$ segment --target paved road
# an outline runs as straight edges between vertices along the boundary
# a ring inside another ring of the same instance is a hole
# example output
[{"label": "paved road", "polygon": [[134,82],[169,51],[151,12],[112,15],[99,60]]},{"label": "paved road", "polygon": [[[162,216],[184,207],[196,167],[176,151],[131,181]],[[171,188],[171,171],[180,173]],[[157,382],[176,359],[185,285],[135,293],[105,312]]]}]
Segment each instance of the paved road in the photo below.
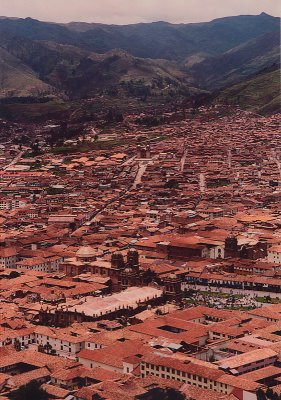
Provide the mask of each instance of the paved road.
[{"label": "paved road", "polygon": [[227,160],[229,169],[233,168],[232,167],[232,152],[230,148],[228,151],[228,155]]},{"label": "paved road", "polygon": [[273,159],[277,166],[278,172],[279,170],[280,180],[281,178],[281,164],[276,153],[275,153],[273,149],[272,153],[273,155]]},{"label": "paved road", "polygon": [[[86,225],[90,225],[95,222],[100,214],[109,206],[118,201],[127,195],[132,190],[136,189],[137,185],[141,182],[141,179],[147,167],[147,166],[151,161],[152,160],[149,160],[145,161],[140,161],[139,163],[138,170],[133,183],[132,185],[129,189],[125,190],[117,195],[116,197],[111,200],[107,202],[95,213],[93,217],[90,221],[86,223]],[[127,166],[128,164],[132,164],[136,156],[134,156],[121,166]]]},{"label": "paved road", "polygon": [[137,185],[141,183],[142,177],[144,174],[148,165],[148,162],[144,161],[140,161],[137,174],[134,181],[133,185],[131,189],[132,190],[136,189]]},{"label": "paved road", "polygon": [[9,164],[1,168],[4,170],[5,170],[11,166],[16,164],[21,158],[26,151],[24,151],[26,150],[22,151],[16,156],[15,157]]},{"label": "paved road", "polygon": [[136,157],[137,156],[134,156],[132,157],[124,162],[124,163],[121,164],[122,167],[128,166],[128,165],[132,164]]},{"label": "paved road", "polygon": [[201,173],[199,175],[199,188],[201,193],[204,193],[205,191],[205,174]]},{"label": "paved road", "polygon": [[224,288],[222,287],[218,289],[218,288],[210,286],[199,285],[197,284],[195,285],[186,283],[182,283],[182,290],[187,289],[192,289],[196,290],[205,291],[216,292],[221,293],[238,294],[248,296],[253,298],[256,297],[270,296],[272,298],[277,298],[281,299],[281,293],[277,293],[262,291],[257,291],[238,289]]},{"label": "paved road", "polygon": [[[114,198],[106,203],[96,212],[91,220],[84,225],[90,225],[96,221],[98,216],[109,206],[127,196],[130,192],[130,191],[135,190],[138,184],[141,183],[142,177],[145,172],[146,169],[149,164],[153,163],[153,160],[157,158],[157,155],[152,158],[153,159],[143,160],[139,161],[138,168],[136,175],[133,182],[132,186],[126,190],[120,193]],[[122,166],[126,166],[133,163],[136,157],[137,156],[134,156],[128,160],[126,161],[128,162],[123,163]]]},{"label": "paved road", "polygon": [[180,172],[183,173],[186,160],[188,150],[187,148],[184,152],[182,157],[180,161]]}]

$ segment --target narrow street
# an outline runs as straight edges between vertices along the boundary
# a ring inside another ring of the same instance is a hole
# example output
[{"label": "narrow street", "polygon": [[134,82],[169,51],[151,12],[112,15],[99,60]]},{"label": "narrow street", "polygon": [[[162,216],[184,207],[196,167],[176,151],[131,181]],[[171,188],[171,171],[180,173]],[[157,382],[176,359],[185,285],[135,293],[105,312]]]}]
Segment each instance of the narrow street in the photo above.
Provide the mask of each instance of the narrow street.
[{"label": "narrow street", "polygon": [[[264,291],[258,291],[243,289],[228,288],[222,287],[219,288],[215,287],[195,284],[182,283],[182,290],[187,289],[199,290],[201,291],[222,293],[235,294],[239,295],[248,296],[252,298],[269,296],[272,298],[277,298],[281,299],[281,293],[277,293]],[[261,303],[257,302],[257,306],[260,306]]]},{"label": "narrow street", "polygon": [[11,166],[16,164],[21,158],[24,155],[25,151],[26,150],[22,151],[18,154],[15,157],[11,162],[4,167],[2,167],[2,171],[3,169],[4,171],[10,167]]},{"label": "narrow street", "polygon": [[137,185],[141,183],[142,177],[144,174],[148,165],[148,162],[142,161],[141,160],[138,167],[138,171],[136,176],[132,187],[131,190],[135,190],[137,186]]},{"label": "narrow street", "polygon": [[[114,198],[106,203],[98,210],[90,221],[85,224],[90,225],[96,221],[98,216],[109,206],[117,201],[118,201],[128,194],[131,190],[135,190],[137,186],[141,181],[142,177],[145,172],[146,169],[149,162],[144,161],[140,161],[138,166],[138,170],[132,185],[130,188],[120,193]],[[137,156],[134,156],[121,165],[125,167],[129,165],[133,162],[136,157]]]},{"label": "narrow street", "polygon": [[279,170],[280,180],[281,178],[281,164],[275,151],[273,149],[272,153],[273,155],[273,159],[277,166],[278,172]]},{"label": "narrow street", "polygon": [[134,160],[135,160],[136,156],[134,156],[130,158],[120,165],[123,167],[130,165]]},{"label": "narrow street", "polygon": [[[123,192],[118,194],[119,195],[106,203],[98,210],[90,221],[86,223],[86,225],[90,225],[96,221],[98,216],[109,206],[123,198],[128,195],[131,191],[136,189],[138,184],[140,184],[142,180],[142,176],[143,176],[146,170],[147,166],[153,162],[153,159],[158,158],[155,155],[152,159],[139,161],[137,173],[134,179],[132,186]],[[128,160],[124,163],[123,162],[122,166],[127,166],[133,163],[136,157],[135,155]]]},{"label": "narrow street", "polygon": [[180,161],[180,172],[183,173],[186,160],[188,150],[187,148],[184,152],[182,157]]},{"label": "narrow street", "polygon": [[199,175],[199,188],[201,193],[204,193],[205,191],[205,174],[201,173]]}]

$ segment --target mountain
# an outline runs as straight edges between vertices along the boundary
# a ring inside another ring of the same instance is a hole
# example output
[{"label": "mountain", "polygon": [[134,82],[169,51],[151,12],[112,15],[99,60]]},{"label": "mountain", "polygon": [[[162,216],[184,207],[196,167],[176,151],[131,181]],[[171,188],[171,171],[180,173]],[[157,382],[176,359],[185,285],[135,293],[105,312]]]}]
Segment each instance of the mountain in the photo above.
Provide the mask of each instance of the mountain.
[{"label": "mountain", "polygon": [[234,83],[261,70],[267,66],[271,65],[279,61],[280,53],[280,32],[271,32],[258,37],[231,49],[219,56],[208,58],[191,66],[188,70],[191,73],[198,84],[203,87],[211,90]]},{"label": "mountain", "polygon": [[48,42],[47,47],[58,54],[63,55],[63,59],[56,63],[50,72],[43,77],[45,81],[61,90],[71,98],[81,98],[94,96],[97,94],[109,94],[113,96],[141,96],[148,95],[152,89],[154,92],[163,93],[168,89],[177,88],[181,86],[188,86],[190,81],[187,74],[175,63],[165,60],[154,60],[137,58],[122,50],[115,49],[111,51],[101,55],[94,53],[81,53],[75,48],[62,45],[56,45]]},{"label": "mountain", "polygon": [[0,85],[0,97],[14,97],[55,95],[62,97],[66,96],[72,99],[86,98],[100,94],[109,93],[113,95],[122,94],[126,95],[141,96],[147,95],[152,88],[157,93],[184,85],[190,85],[188,75],[174,62],[166,60],[155,60],[136,58],[122,50],[116,49],[104,54],[99,54],[70,45],[64,45],[53,42],[41,41],[36,41],[6,34],[0,38],[0,52],[2,75],[3,79]]},{"label": "mountain", "polygon": [[209,56],[219,55],[245,42],[258,37],[266,33],[280,30],[280,19],[263,13],[257,16],[249,15],[221,18],[205,23],[183,24],[171,24],[166,22],[144,23],[120,26],[116,25],[73,23],[63,25],[38,21],[30,18],[22,19],[0,19],[0,35],[9,34],[33,40],[53,41],[62,44],[73,45],[91,51],[103,53],[119,47],[136,57],[147,58],[165,59],[183,61],[194,54],[203,53]]},{"label": "mountain", "polygon": [[281,111],[280,77],[280,65],[274,65],[271,67],[266,69],[243,81],[229,87],[221,91],[216,97],[214,101],[216,103],[239,105],[243,108],[262,114],[271,114]]},{"label": "mountain", "polygon": [[210,22],[203,23],[183,24],[172,24],[164,22],[158,22],[147,24],[143,23],[123,26],[111,26],[99,24],[71,23],[66,25],[72,32],[78,32],[90,46],[94,46],[96,50],[102,51],[109,50],[114,47],[121,48],[138,57],[151,58],[162,58],[178,60],[182,61],[190,56],[201,52],[211,55],[219,54],[247,41],[257,37],[268,32],[279,31],[279,19],[263,13],[256,16],[239,16],[216,19]]},{"label": "mountain", "polygon": [[28,96],[39,97],[55,94],[56,90],[49,85],[43,82],[39,79],[34,71],[18,59],[2,48],[0,48],[0,97],[24,97]]},{"label": "mountain", "polygon": [[62,24],[42,22],[29,18],[23,19],[0,17],[0,69],[2,80],[0,84],[0,97],[44,97],[53,96],[65,99],[80,99],[106,95],[116,98],[137,97],[145,100],[147,96],[172,97],[179,94],[188,97],[190,93],[217,89],[237,82],[276,62],[279,56],[280,19],[263,13],[255,16],[248,15],[222,18],[205,23],[187,24],[171,24],[166,22],[144,23],[120,26],[113,25],[78,23]]}]

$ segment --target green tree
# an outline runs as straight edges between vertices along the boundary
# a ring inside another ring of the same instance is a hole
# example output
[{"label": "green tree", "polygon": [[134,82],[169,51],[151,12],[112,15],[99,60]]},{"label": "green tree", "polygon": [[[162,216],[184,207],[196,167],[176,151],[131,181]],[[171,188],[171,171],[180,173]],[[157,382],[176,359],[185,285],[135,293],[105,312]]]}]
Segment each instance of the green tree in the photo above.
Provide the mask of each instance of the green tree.
[{"label": "green tree", "polygon": [[51,352],[52,348],[52,346],[48,343],[44,345],[44,352],[48,354]]},{"label": "green tree", "polygon": [[72,232],[73,231],[76,229],[76,223],[75,222],[71,222],[70,224],[69,222],[69,228]]},{"label": "green tree", "polygon": [[9,275],[9,279],[13,279],[16,278],[20,276],[20,273],[16,271],[11,271],[11,273]]},{"label": "green tree", "polygon": [[170,388],[163,389],[163,388],[158,387],[150,390],[146,393],[137,397],[137,399],[142,400],[186,400],[186,397],[180,392],[174,389]]},{"label": "green tree", "polygon": [[256,393],[257,397],[257,400],[267,400],[267,397],[262,389],[258,389]]},{"label": "green tree", "polygon": [[14,400],[48,400],[49,396],[48,395],[44,390],[40,388],[40,385],[35,379],[27,384],[22,386],[12,395],[11,399]]},{"label": "green tree", "polygon": [[178,182],[176,181],[178,180],[172,179],[171,179],[165,183],[164,187],[167,188],[171,188],[169,189],[176,188],[176,190],[179,186]]}]

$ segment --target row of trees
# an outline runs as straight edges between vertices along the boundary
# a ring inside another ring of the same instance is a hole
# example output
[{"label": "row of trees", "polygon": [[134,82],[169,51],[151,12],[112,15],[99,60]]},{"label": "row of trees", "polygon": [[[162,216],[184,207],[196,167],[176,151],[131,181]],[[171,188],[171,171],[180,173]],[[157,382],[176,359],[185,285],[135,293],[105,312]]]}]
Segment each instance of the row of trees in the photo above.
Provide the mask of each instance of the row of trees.
[{"label": "row of trees", "polygon": [[[48,400],[49,397],[46,391],[41,388],[41,384],[35,380],[25,385],[22,386],[15,392],[10,396],[11,400]],[[164,388],[156,387],[143,394],[136,397],[139,400],[186,400],[186,396],[179,391],[171,388]],[[281,400],[281,395],[276,393],[269,387],[265,392],[260,388],[257,392],[257,400]],[[96,400],[103,400],[103,396],[97,395],[93,398]]]},{"label": "row of trees", "polygon": [[281,400],[281,394],[274,392],[274,388],[269,388],[265,391],[261,390],[263,389],[258,389],[257,394],[257,400]]},{"label": "row of trees", "polygon": [[[11,400],[48,400],[49,398],[47,392],[42,389],[40,383],[34,380],[27,384],[22,386],[15,392],[10,396]],[[137,397],[138,400],[185,400],[186,398],[182,393],[178,391],[171,388],[167,388],[165,389],[157,387],[150,390],[146,393]],[[97,394],[93,398],[93,400],[104,400],[103,397]]]}]

